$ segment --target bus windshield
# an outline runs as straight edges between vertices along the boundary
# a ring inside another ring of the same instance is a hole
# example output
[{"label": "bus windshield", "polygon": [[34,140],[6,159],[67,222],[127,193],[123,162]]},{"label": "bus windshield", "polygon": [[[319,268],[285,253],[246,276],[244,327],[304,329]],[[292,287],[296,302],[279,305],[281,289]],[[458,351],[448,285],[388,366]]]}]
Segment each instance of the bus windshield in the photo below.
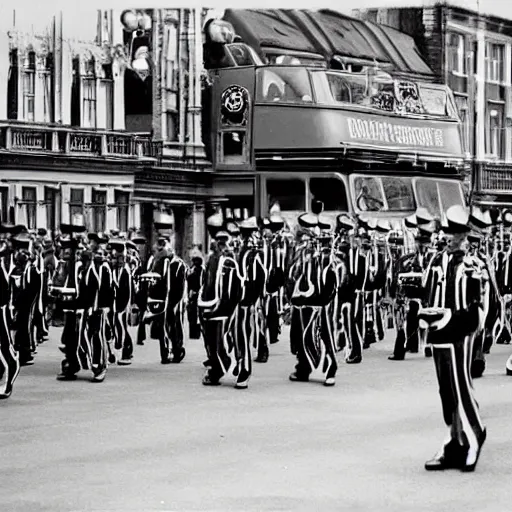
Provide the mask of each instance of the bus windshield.
[{"label": "bus windshield", "polygon": [[440,180],[424,178],[419,178],[415,180],[415,188],[418,205],[427,209],[431,215],[437,218],[442,218],[444,213],[451,206],[465,203],[463,194],[460,182],[448,180]]},{"label": "bus windshield", "polygon": [[464,205],[465,201],[460,181],[446,179],[380,176],[357,176],[353,179],[354,203],[356,211],[375,212],[414,212],[419,206],[427,209],[431,215],[438,219],[443,220],[444,212],[451,206],[458,204]]},{"label": "bus windshield", "polygon": [[391,177],[357,176],[354,180],[354,192],[355,206],[359,211],[374,212],[403,212],[414,211],[416,207],[412,182],[412,178],[408,177]]}]

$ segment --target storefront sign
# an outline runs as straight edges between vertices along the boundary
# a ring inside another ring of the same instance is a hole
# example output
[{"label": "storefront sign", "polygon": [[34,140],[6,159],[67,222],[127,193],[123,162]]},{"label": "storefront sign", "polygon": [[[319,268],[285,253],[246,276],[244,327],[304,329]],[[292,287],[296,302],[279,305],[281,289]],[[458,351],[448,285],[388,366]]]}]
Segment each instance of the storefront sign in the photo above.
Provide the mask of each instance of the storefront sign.
[{"label": "storefront sign", "polygon": [[426,126],[418,127],[384,121],[370,120],[351,117],[347,117],[348,129],[350,138],[353,139],[370,143],[387,143],[395,145],[414,146],[428,148],[445,148],[444,134],[442,129]]}]

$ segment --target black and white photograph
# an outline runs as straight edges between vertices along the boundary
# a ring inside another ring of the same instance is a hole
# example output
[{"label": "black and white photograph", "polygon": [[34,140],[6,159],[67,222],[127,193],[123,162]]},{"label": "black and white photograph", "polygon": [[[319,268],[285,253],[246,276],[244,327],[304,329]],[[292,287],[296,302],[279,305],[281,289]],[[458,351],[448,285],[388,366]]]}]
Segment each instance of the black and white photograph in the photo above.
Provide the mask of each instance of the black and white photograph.
[{"label": "black and white photograph", "polygon": [[0,6],[0,512],[505,512],[512,508],[512,195],[512,0],[378,0],[223,4],[149,0],[132,5],[121,0],[4,0]]}]

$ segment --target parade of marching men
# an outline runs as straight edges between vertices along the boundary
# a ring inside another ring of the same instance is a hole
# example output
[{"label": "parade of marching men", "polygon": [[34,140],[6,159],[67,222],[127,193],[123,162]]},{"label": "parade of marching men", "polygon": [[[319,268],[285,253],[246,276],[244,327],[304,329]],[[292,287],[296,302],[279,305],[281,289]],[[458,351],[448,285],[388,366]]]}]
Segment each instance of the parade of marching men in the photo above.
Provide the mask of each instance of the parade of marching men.
[{"label": "parade of marching men", "polygon": [[[465,501],[506,488],[512,451],[509,435],[512,376],[512,11],[491,14],[480,0],[472,7],[427,0],[413,0],[409,8],[390,0],[364,0],[361,5],[299,9],[101,6],[84,11],[16,8],[0,19],[0,469],[7,492],[0,492],[0,510],[10,512],[112,510],[299,511],[357,510],[422,511],[429,497],[437,511],[457,511]],[[473,485],[476,467],[481,485]]]},{"label": "parade of marching men", "polygon": [[[512,210],[451,207],[446,211],[443,225],[422,208],[393,227],[389,221],[375,221],[364,215],[339,214],[334,225],[322,216],[323,204],[316,200],[308,211],[299,216],[294,231],[286,224],[276,203],[267,217],[250,217],[239,223],[225,218],[220,210],[207,220],[211,243],[207,255],[194,247],[189,267],[172,249],[172,218],[163,214],[155,217],[156,242],[150,249],[141,233],[89,233],[80,224],[63,224],[57,237],[52,240],[44,229],[31,232],[21,225],[2,225],[2,277],[1,398],[6,399],[16,392],[16,381],[23,378],[23,367],[37,364],[37,352],[55,326],[62,326],[61,344],[62,360],[56,379],[69,382],[83,375],[96,383],[104,382],[111,367],[137,365],[133,346],[143,346],[152,338],[159,344],[161,364],[179,364],[186,356],[185,339],[204,339],[205,355],[203,385],[219,386],[225,377],[235,377],[235,389],[247,389],[258,362],[272,364],[272,344],[288,341],[297,363],[288,378],[294,382],[321,381],[324,386],[334,386],[341,364],[364,364],[364,351],[383,340],[390,327],[396,336],[391,361],[403,361],[407,353],[421,352],[434,361],[444,417],[450,433],[438,454],[424,466],[428,470],[456,469],[474,471],[487,434],[473,390],[473,380],[484,374],[487,355],[496,343],[511,343],[511,317]],[[503,362],[504,374],[512,375],[512,356]],[[282,340],[282,326],[289,325],[289,340]]]}]

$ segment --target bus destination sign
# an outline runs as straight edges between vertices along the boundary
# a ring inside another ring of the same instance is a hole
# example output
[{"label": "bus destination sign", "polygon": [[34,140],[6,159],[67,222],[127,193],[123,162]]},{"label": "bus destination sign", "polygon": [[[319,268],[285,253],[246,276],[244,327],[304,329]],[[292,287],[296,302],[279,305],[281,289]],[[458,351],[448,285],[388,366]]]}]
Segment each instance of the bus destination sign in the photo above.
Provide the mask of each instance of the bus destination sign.
[{"label": "bus destination sign", "polygon": [[444,134],[442,129],[429,126],[412,126],[384,121],[347,117],[349,137],[356,140],[374,143],[379,143],[392,144],[400,146],[432,148],[445,148]]}]

